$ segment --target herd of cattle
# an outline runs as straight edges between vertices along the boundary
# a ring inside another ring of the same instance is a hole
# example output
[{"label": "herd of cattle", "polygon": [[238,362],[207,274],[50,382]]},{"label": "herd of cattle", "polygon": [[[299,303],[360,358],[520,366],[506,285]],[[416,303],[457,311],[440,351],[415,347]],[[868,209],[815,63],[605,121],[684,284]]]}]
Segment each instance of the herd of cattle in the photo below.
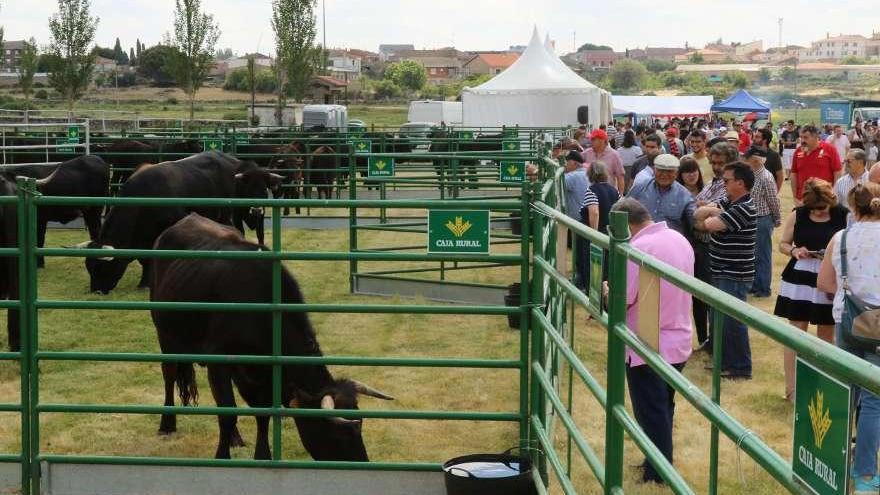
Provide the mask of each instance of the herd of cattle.
[{"label": "herd of cattle", "polygon": [[[305,175],[321,197],[331,197],[339,155],[348,151],[319,145],[306,156],[302,143],[250,146],[246,152],[265,156],[255,160],[244,160],[216,151],[203,152],[199,142],[185,141],[157,147],[133,140],[93,146],[94,155],[80,156],[53,167],[19,165],[0,173],[0,196],[16,196],[16,177],[35,177],[38,191],[46,196],[109,197],[112,183],[119,183],[118,197],[203,198],[234,198],[299,197]],[[106,250],[106,256],[84,258],[92,292],[107,294],[115,288],[132,260],[113,256],[114,249],[159,249],[225,251],[255,251],[263,249],[263,208],[123,206],[108,207],[38,206],[37,243],[43,248],[48,221],[67,223],[82,216],[91,239],[74,247]],[[138,259],[143,269],[139,287],[149,288],[151,301],[187,301],[221,303],[263,303],[272,301],[272,260],[170,259]],[[272,314],[261,312],[156,311],[150,311],[163,354],[272,355]],[[391,401],[392,397],[354,380],[334,379],[325,365],[283,365],[282,370],[282,402],[285,407],[332,409],[357,409],[359,394]],[[315,460],[368,461],[359,419],[296,416],[295,422],[305,448]],[[206,365],[213,398],[218,406],[235,407],[233,384],[250,407],[272,406],[272,366],[211,363]],[[282,355],[322,356],[306,312],[284,312],[282,319]],[[175,384],[182,404],[194,403],[198,396],[193,363],[162,363],[166,406],[174,406]],[[218,416],[220,434],[215,457],[230,458],[230,447],[243,445],[234,415]],[[19,293],[18,260],[9,256],[0,262],[0,298],[16,299]],[[17,247],[17,215],[15,205],[0,205],[0,247]],[[268,416],[258,416],[254,458],[269,459]],[[293,275],[285,268],[282,274],[282,302],[303,304],[303,296]],[[7,321],[9,350],[20,350],[19,311],[9,309]],[[500,140],[494,139],[460,147],[459,151],[500,151]],[[143,158],[155,152],[191,155],[181,159],[152,164]],[[159,429],[161,435],[176,431],[175,415],[163,414]],[[244,239],[244,225],[256,230],[258,243]],[[387,150],[396,153],[411,151],[411,147],[403,142]],[[113,161],[113,178],[110,165],[99,154]],[[448,151],[441,143],[433,151]]]}]

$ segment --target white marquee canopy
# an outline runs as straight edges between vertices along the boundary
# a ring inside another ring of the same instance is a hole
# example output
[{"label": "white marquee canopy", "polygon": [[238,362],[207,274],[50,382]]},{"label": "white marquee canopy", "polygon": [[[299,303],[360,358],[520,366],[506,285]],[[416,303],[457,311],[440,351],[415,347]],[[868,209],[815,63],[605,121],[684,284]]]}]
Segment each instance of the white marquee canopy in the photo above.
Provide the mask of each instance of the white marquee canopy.
[{"label": "white marquee canopy", "polygon": [[542,43],[535,28],[528,47],[520,58],[506,70],[487,82],[475,88],[465,88],[462,93],[464,125],[472,127],[493,127],[505,125],[517,125],[525,127],[557,127],[577,125],[577,109],[581,106],[589,106],[589,124],[595,127],[610,120],[612,114],[610,94],[585,80],[568,67]]}]

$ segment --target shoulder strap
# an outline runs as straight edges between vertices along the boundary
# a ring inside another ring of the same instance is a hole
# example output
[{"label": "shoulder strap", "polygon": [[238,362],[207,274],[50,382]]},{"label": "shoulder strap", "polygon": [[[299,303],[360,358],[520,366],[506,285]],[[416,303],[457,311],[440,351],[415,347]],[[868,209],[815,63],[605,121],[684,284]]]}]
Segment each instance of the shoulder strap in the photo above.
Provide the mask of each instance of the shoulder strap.
[{"label": "shoulder strap", "polygon": [[844,290],[848,290],[847,277],[848,272],[847,261],[847,250],[846,241],[849,228],[846,228],[842,230],[840,246],[841,274],[841,278],[843,282],[843,286]]}]

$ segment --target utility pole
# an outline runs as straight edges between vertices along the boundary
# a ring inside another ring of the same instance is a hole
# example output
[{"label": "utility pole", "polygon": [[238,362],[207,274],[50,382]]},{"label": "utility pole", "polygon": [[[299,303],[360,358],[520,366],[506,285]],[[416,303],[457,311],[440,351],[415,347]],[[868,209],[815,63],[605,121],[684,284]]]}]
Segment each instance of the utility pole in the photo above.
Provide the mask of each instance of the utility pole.
[{"label": "utility pole", "polygon": [[327,59],[328,55],[326,35],[326,0],[322,0],[322,26],[323,44],[322,49],[323,53],[322,62],[323,60],[322,74],[326,73],[328,60]]},{"label": "utility pole", "polygon": [[576,41],[576,31],[573,31],[572,38],[572,52],[574,52],[577,50]]},{"label": "utility pole", "polygon": [[779,19],[778,17],[778,47],[780,51],[781,52],[783,45],[783,23],[784,19],[780,17]]}]

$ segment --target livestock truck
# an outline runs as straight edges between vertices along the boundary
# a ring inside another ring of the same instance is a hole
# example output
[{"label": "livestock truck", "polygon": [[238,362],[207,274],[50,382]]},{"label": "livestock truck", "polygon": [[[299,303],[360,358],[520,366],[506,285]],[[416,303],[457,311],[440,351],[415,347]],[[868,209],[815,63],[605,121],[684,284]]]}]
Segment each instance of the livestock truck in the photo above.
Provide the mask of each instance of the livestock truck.
[{"label": "livestock truck", "polygon": [[880,121],[880,101],[876,100],[851,100],[839,99],[837,100],[825,100],[820,102],[820,123],[825,124],[842,125],[848,127],[853,127],[858,119],[863,122],[872,121]]}]

